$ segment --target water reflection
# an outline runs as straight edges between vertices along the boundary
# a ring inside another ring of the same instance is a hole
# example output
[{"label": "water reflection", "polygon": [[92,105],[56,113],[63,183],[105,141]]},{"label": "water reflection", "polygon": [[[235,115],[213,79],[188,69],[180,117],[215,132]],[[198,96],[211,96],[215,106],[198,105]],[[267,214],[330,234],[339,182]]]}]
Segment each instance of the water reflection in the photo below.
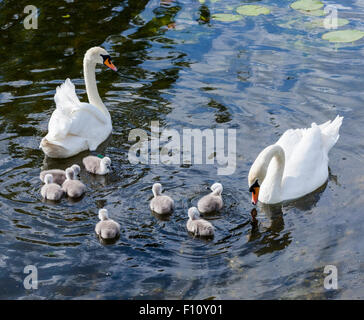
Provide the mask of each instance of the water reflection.
[{"label": "water reflection", "polygon": [[326,188],[327,184],[326,182],[325,184],[313,192],[303,197],[293,201],[289,201],[272,205],[268,204],[258,203],[258,209],[253,208],[251,212],[251,229],[248,233],[248,242],[254,242],[255,246],[259,248],[253,252],[258,256],[282,250],[289,246],[292,241],[291,231],[285,230],[284,211],[292,210],[294,208],[298,209],[303,212],[311,210],[319,201],[321,196]]},{"label": "water reflection", "polygon": [[[0,1],[0,21],[4,21],[0,35],[0,54],[7,59],[0,60],[0,281],[0,298],[25,298],[27,294],[21,285],[24,262],[41,266],[43,283],[36,296],[52,299],[143,299],[147,298],[194,299],[211,297],[239,299],[311,297],[312,288],[320,297],[322,263],[350,264],[350,272],[342,273],[343,290],[335,292],[330,297],[360,297],[362,289],[357,282],[361,249],[362,203],[363,178],[358,173],[363,166],[361,121],[364,115],[361,98],[363,41],[335,49],[321,39],[321,31],[308,32],[292,23],[290,29],[279,27],[279,21],[293,18],[309,19],[292,10],[287,3],[267,0],[273,10],[270,16],[248,17],[236,22],[226,23],[210,19],[213,14],[234,11],[241,1],[208,1],[204,3],[176,1],[71,1],[33,2],[40,10],[39,30],[25,31],[22,23],[25,1],[20,0],[11,5]],[[110,156],[116,168],[106,177],[93,176],[82,170],[80,178],[87,186],[88,192],[80,202],[72,203],[65,199],[56,204],[42,203],[40,195],[40,169],[66,168],[75,163],[82,167],[82,158],[91,153],[85,152],[70,159],[46,159],[38,146],[47,129],[48,120],[55,107],[53,99],[56,87],[68,77],[74,82],[80,101],[87,101],[82,72],[82,62],[85,51],[95,45],[106,47],[120,71],[120,77],[101,69],[97,71],[98,90],[113,119],[113,134],[95,153]],[[340,139],[329,157],[338,179],[331,175],[326,187],[303,199],[274,208],[258,207],[256,217],[250,217],[251,204],[244,189],[252,155],[278,139],[285,130],[313,122],[321,123],[333,117],[342,112],[345,117]],[[208,128],[237,129],[237,168],[233,175],[216,177],[216,167],[189,165],[174,166],[133,165],[128,162],[129,133],[134,127],[150,132],[150,120],[158,120],[161,128]],[[216,227],[215,239],[208,241],[191,237],[186,230],[186,210],[207,192],[202,187],[218,180],[224,185],[224,210],[208,218]],[[176,211],[164,222],[149,211],[150,187],[157,179],[167,184],[177,205]],[[94,235],[98,209],[105,207],[114,211],[113,218],[122,225],[123,230],[117,243],[103,247]],[[359,27],[359,20],[350,18],[351,25]]]}]

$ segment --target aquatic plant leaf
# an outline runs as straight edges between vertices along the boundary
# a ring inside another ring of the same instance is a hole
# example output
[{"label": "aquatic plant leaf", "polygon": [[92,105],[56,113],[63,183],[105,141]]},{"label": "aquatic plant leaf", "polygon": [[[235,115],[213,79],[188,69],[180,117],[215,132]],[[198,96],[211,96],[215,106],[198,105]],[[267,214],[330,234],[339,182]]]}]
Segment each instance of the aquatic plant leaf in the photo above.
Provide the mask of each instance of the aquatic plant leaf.
[{"label": "aquatic plant leaf", "polygon": [[306,15],[315,16],[323,16],[327,14],[323,11],[325,10],[320,9],[318,10],[307,11],[303,10],[297,10],[301,13]]},{"label": "aquatic plant leaf", "polygon": [[216,14],[212,15],[212,19],[225,22],[237,21],[242,19],[243,17],[239,15],[230,14],[226,14],[220,13],[222,14]]},{"label": "aquatic plant leaf", "polygon": [[353,42],[358,40],[364,37],[364,32],[359,30],[355,30],[349,29],[348,30],[344,30],[334,31],[326,33],[322,36],[322,39],[327,40],[331,42],[340,42],[344,43]]},{"label": "aquatic plant leaf", "polygon": [[[313,27],[319,27],[324,28],[324,19],[320,19],[318,20],[313,21],[309,24]],[[337,27],[341,27],[347,25],[350,21],[346,19],[338,18],[337,21]]]},{"label": "aquatic plant leaf", "polygon": [[268,14],[272,11],[269,8],[257,5],[242,5],[236,9],[237,12],[242,15],[253,16],[257,16],[261,14]]},{"label": "aquatic plant leaf", "polygon": [[324,5],[321,1],[317,0],[300,0],[295,2],[290,5],[292,9],[299,10],[308,11],[312,11],[317,10],[323,7]]}]

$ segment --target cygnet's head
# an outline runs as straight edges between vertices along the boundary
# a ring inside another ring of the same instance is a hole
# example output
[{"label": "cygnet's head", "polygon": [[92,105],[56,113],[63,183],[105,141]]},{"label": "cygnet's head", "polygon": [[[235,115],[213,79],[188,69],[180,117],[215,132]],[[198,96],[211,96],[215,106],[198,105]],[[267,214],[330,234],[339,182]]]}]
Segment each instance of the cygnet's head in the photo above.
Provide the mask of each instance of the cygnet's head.
[{"label": "cygnet's head", "polygon": [[117,69],[113,64],[111,61],[111,58],[109,54],[104,48],[98,47],[91,47],[86,53],[84,59],[91,62],[99,64],[103,64],[105,65],[114,71],[117,71]]},{"label": "cygnet's head", "polygon": [[81,170],[79,165],[75,164],[71,166],[72,171],[73,169],[74,175],[76,178],[79,174]]},{"label": "cygnet's head", "polygon": [[100,209],[98,215],[99,219],[102,221],[103,221],[108,219],[108,210],[106,209]]},{"label": "cygnet's head", "polygon": [[46,174],[44,178],[44,182],[47,184],[49,184],[53,183],[53,176],[50,174]]},{"label": "cygnet's head", "polygon": [[109,172],[111,169],[111,159],[109,157],[105,157],[103,158],[102,158],[100,163],[104,170],[104,171]]},{"label": "cygnet's head", "polygon": [[154,196],[158,196],[161,195],[162,191],[162,185],[160,183],[157,183],[153,184],[152,190],[154,195]]},{"label": "cygnet's head", "polygon": [[221,194],[223,190],[223,187],[221,183],[214,183],[210,188],[214,193]]},{"label": "cygnet's head", "polygon": [[191,220],[195,220],[200,218],[200,214],[197,208],[195,207],[190,207],[188,211],[188,215]]},{"label": "cygnet's head", "polygon": [[69,180],[73,180],[74,178],[74,172],[72,168],[67,168],[65,172],[66,174],[66,178]]}]

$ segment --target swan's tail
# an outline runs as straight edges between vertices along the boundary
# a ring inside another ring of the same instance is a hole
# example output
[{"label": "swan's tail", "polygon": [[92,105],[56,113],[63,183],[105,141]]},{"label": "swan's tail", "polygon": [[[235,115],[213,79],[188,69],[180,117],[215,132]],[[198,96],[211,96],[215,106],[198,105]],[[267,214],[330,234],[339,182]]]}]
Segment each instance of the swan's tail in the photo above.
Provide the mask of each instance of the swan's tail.
[{"label": "swan's tail", "polygon": [[335,145],[339,138],[340,137],[339,132],[341,125],[342,125],[343,117],[338,115],[333,121],[329,121],[319,126],[321,130],[324,140],[323,138],[325,149],[326,147],[327,152],[329,152],[331,148]]}]

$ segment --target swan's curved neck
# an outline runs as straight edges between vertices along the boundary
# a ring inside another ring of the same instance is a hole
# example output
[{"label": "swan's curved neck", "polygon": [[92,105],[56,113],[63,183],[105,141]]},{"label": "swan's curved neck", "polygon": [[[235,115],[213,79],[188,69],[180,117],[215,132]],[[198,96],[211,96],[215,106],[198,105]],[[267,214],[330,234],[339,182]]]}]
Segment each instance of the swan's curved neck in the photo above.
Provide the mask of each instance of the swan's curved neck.
[{"label": "swan's curved neck", "polygon": [[272,145],[263,150],[263,151],[259,156],[266,173],[265,177],[262,183],[260,190],[260,198],[262,202],[269,203],[281,202],[282,194],[282,181],[285,165],[285,154],[283,149],[278,145]]},{"label": "swan's curved neck", "polygon": [[99,95],[96,82],[96,78],[95,73],[96,63],[86,58],[85,56],[83,64],[84,68],[84,76],[89,103],[95,106],[100,109],[103,113],[108,114],[108,112]]}]

